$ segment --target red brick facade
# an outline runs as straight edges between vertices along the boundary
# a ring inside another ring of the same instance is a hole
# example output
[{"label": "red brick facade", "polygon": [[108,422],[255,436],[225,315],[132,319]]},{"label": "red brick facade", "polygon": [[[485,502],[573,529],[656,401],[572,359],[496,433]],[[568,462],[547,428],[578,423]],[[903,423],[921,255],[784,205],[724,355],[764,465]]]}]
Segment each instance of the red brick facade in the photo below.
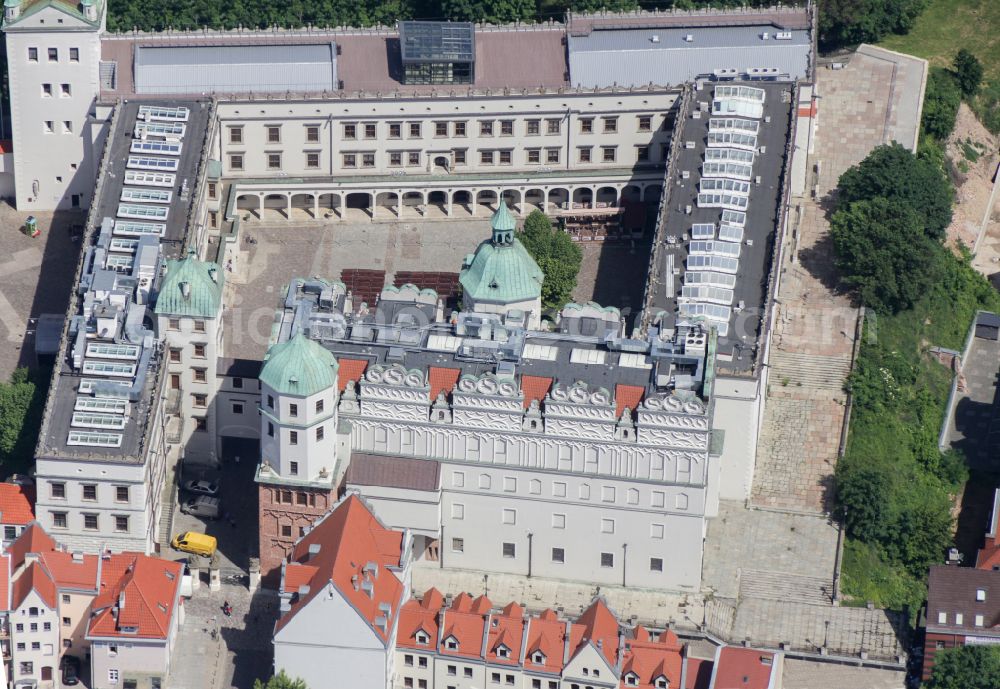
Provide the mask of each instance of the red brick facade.
[{"label": "red brick facade", "polygon": [[933,670],[935,653],[940,650],[953,648],[964,645],[965,638],[964,635],[958,635],[934,633],[927,633],[925,639],[922,681],[928,681]]},{"label": "red brick facade", "polygon": [[269,588],[277,588],[280,577],[280,566],[292,549],[293,545],[313,522],[328,511],[336,503],[336,491],[260,483],[258,488],[259,524],[259,548],[262,583]]}]

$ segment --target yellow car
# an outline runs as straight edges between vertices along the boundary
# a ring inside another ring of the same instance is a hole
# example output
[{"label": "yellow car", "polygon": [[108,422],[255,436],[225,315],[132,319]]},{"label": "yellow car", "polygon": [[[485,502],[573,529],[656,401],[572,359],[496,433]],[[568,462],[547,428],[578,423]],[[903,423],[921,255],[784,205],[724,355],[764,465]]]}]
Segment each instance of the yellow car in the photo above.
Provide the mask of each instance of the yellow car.
[{"label": "yellow car", "polygon": [[171,546],[175,549],[180,551],[192,553],[206,557],[210,557],[215,553],[217,546],[217,538],[196,532],[189,531],[175,536],[171,542]]}]

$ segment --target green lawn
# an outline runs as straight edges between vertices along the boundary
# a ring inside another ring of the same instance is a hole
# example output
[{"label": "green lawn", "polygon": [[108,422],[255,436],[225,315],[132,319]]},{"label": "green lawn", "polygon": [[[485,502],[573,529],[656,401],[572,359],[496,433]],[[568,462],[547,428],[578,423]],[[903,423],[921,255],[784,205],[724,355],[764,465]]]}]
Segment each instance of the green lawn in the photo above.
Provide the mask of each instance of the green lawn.
[{"label": "green lawn", "polygon": [[919,18],[913,30],[906,36],[890,36],[879,44],[885,48],[929,59],[933,64],[950,67],[955,53],[963,47],[973,52],[983,64],[987,80],[1000,78],[1000,0],[931,0],[930,4]]}]

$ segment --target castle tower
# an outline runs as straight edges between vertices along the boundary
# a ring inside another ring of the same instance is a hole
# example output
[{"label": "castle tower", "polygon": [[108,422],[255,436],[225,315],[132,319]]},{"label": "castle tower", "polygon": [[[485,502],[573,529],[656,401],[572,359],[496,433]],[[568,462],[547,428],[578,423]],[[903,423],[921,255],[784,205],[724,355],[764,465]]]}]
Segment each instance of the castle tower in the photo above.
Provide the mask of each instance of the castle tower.
[{"label": "castle tower", "polygon": [[463,289],[463,309],[477,312],[501,314],[508,318],[519,319],[527,328],[536,328],[540,325],[541,309],[541,290],[544,274],[537,264],[515,235],[516,221],[502,199],[498,208],[491,219],[492,236],[478,247],[475,253],[466,257],[459,279]]},{"label": "castle tower", "polygon": [[101,35],[105,27],[106,0],[84,0],[77,5],[59,0],[5,0],[3,27],[7,50],[16,205],[20,211],[86,208],[90,204],[99,161],[94,156],[106,134],[105,124],[90,115],[100,91]]},{"label": "castle tower", "polygon": [[331,507],[336,499],[334,483],[338,456],[338,365],[332,353],[299,332],[290,339],[270,347],[260,376],[261,388],[261,456],[256,478],[258,485],[261,571],[265,584],[274,585],[282,562],[294,543],[314,521]]}]

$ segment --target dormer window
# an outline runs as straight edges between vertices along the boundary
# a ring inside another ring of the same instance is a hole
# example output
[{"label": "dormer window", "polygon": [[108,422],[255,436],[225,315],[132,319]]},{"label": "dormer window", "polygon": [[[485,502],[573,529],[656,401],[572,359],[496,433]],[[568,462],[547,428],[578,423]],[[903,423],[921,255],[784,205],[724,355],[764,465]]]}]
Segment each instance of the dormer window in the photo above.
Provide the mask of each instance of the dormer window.
[{"label": "dormer window", "polygon": [[669,683],[666,677],[662,676],[655,679],[655,686],[659,689],[668,689]]},{"label": "dormer window", "polygon": [[986,600],[986,589],[977,589],[976,594],[976,601],[981,602]]},{"label": "dormer window", "polygon": [[453,651],[457,650],[459,645],[456,638],[450,635],[445,641],[445,646],[447,650],[451,650]]},{"label": "dormer window", "polygon": [[422,631],[418,631],[415,636],[417,644],[422,645],[427,645],[429,642],[429,637],[426,633]]},{"label": "dormer window", "polygon": [[504,645],[501,645],[496,648],[496,653],[499,658],[508,659],[510,658],[510,649]]},{"label": "dormer window", "polygon": [[532,654],[531,658],[533,663],[540,665],[544,664],[546,657],[541,651],[537,651]]},{"label": "dormer window", "polygon": [[638,686],[638,675],[631,672],[625,675],[625,684],[629,686]]}]

